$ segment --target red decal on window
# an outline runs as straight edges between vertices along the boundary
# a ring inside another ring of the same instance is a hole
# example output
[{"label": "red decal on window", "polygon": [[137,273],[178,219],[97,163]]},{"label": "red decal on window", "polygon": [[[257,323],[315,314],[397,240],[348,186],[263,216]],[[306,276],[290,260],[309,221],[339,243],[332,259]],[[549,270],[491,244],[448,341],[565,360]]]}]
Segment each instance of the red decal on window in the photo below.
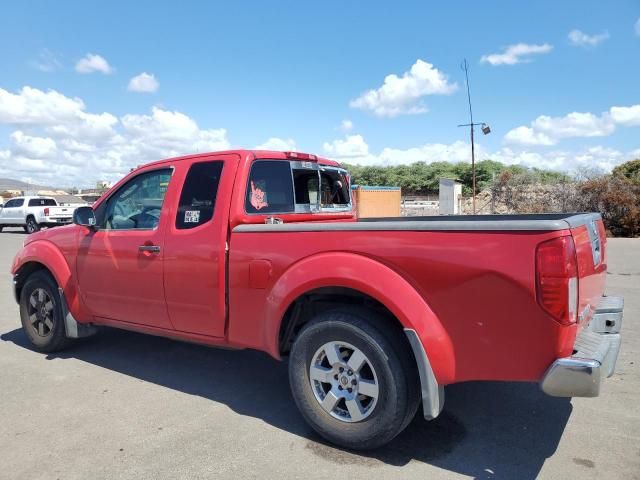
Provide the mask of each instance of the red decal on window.
[{"label": "red decal on window", "polygon": [[266,195],[264,191],[257,187],[255,185],[253,181],[251,181],[251,197],[250,202],[253,207],[257,210],[259,210],[265,207],[268,207],[268,203],[265,200]]}]

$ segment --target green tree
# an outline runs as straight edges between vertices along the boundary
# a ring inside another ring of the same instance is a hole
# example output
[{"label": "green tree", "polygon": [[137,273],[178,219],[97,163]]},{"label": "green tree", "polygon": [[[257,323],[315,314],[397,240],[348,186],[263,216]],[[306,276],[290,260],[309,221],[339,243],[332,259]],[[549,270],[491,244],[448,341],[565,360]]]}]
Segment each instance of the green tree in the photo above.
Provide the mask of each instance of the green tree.
[{"label": "green tree", "polygon": [[614,176],[620,177],[624,177],[636,184],[640,185],[640,159],[635,159],[622,164],[614,168],[612,172]]}]

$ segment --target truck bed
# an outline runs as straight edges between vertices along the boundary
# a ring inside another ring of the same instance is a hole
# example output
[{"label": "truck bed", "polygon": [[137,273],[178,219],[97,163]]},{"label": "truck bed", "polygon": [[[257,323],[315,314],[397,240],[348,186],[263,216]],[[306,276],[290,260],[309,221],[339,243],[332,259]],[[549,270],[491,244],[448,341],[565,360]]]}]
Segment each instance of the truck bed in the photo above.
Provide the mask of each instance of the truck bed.
[{"label": "truck bed", "polygon": [[[246,341],[248,346],[259,346],[267,334],[256,327],[255,319],[263,316],[264,305],[288,304],[283,292],[289,292],[289,269],[294,266],[307,283],[330,284],[339,276],[340,286],[362,291],[373,288],[391,304],[404,298],[416,291],[443,325],[456,353],[456,370],[437,379],[442,383],[472,380],[538,380],[554,359],[571,354],[578,327],[563,327],[547,315],[536,301],[536,249],[542,242],[569,234],[575,238],[580,264],[580,313],[589,303],[594,308],[602,294],[606,267],[603,262],[594,267],[589,230],[600,218],[599,214],[566,213],[562,214],[384,218],[345,222],[319,222],[239,225],[233,229],[230,244],[230,341]],[[396,273],[407,282],[403,287],[391,287],[390,280]],[[370,262],[386,267],[375,271]]]}]

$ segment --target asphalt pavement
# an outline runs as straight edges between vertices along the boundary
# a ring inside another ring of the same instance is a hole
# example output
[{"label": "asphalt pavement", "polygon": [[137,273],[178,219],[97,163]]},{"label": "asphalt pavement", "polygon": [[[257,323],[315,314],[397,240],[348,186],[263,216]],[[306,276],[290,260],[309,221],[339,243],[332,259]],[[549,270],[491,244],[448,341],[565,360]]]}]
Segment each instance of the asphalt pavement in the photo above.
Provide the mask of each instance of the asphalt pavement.
[{"label": "asphalt pavement", "polygon": [[447,387],[445,410],[435,422],[417,419],[387,447],[368,453],[349,452],[326,444],[304,423],[289,393],[286,365],[258,352],[215,349],[109,328],[61,353],[46,355],[33,352],[20,328],[19,313],[12,294],[8,269],[25,236],[20,229],[6,229],[0,236],[0,269],[6,281],[0,283],[0,479],[160,479],[164,478],[379,479],[505,478],[510,479],[640,479],[640,269],[640,239],[609,239],[607,292],[624,295],[626,303],[622,347],[615,376],[604,382],[600,397],[593,399],[566,399],[546,397],[535,384],[471,382]]}]

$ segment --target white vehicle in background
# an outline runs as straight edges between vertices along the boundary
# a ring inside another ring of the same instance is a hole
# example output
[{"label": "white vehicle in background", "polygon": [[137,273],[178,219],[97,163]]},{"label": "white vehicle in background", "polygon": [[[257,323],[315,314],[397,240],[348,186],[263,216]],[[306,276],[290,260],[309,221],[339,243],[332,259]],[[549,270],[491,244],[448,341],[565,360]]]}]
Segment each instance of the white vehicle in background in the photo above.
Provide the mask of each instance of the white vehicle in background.
[{"label": "white vehicle in background", "polygon": [[27,233],[33,233],[39,230],[43,227],[49,227],[71,223],[74,210],[78,207],[69,206],[67,207],[59,206],[55,198],[34,196],[24,196],[22,197],[15,197],[7,200],[5,204],[0,208],[0,232],[5,227],[23,227]]}]

